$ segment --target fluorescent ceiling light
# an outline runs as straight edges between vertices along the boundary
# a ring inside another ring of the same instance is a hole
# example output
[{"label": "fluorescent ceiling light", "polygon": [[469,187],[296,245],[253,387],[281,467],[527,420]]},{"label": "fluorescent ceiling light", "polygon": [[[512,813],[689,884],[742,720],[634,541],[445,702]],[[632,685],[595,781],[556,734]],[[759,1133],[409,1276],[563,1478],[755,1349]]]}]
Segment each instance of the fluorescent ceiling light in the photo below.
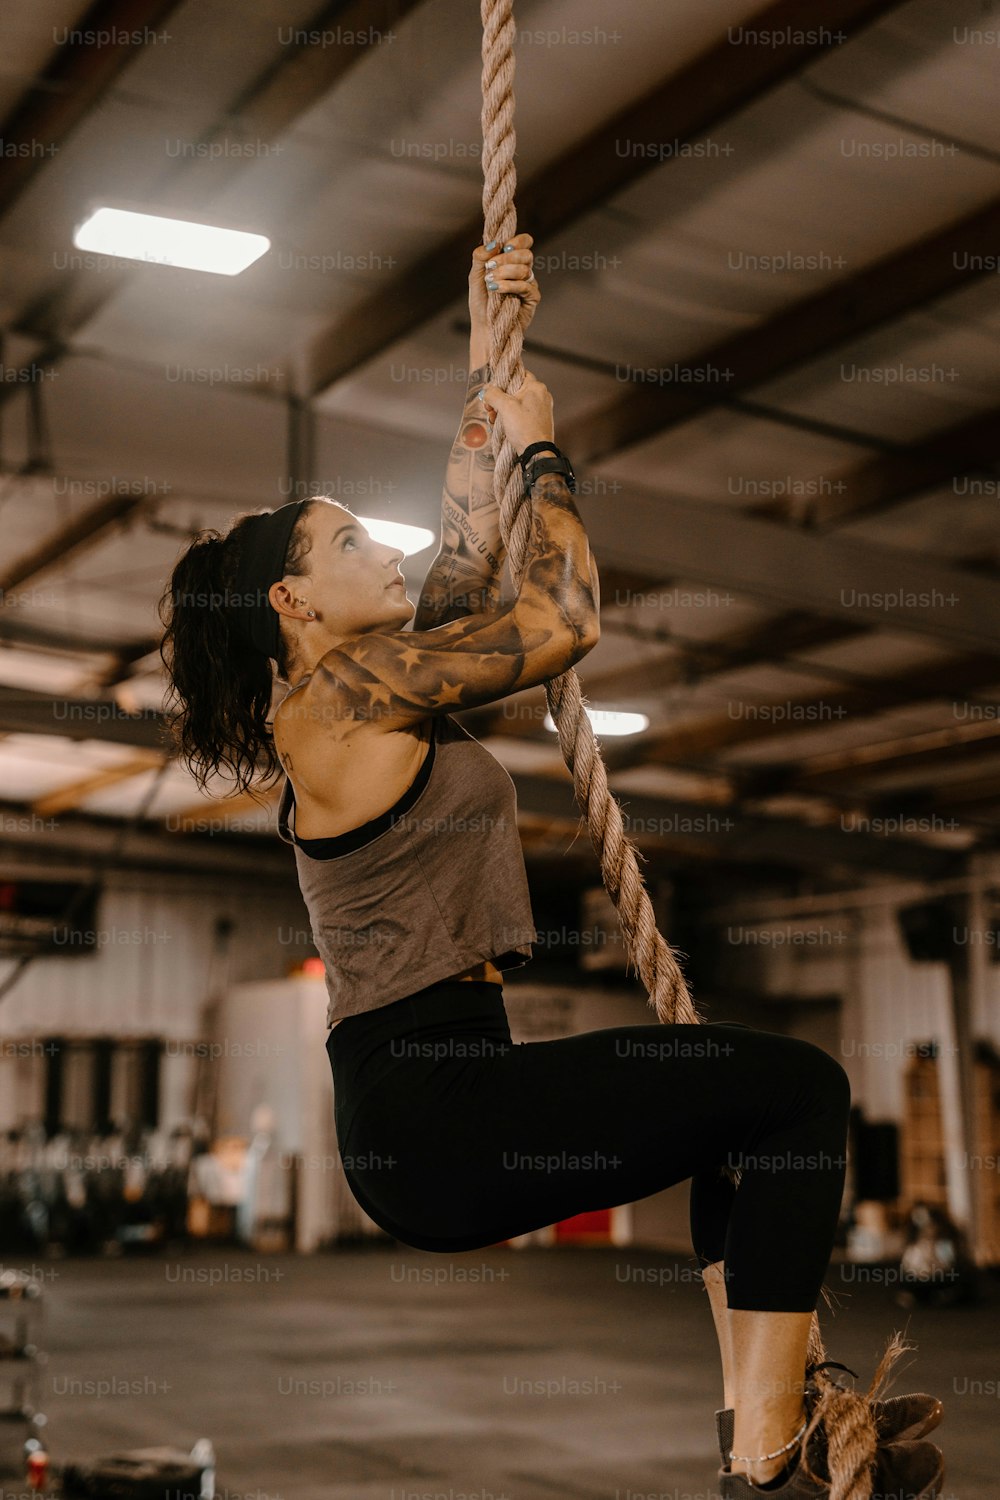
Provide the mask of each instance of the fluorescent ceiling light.
[{"label": "fluorescent ceiling light", "polygon": [[[595,734],[610,736],[618,736],[635,734],[643,731],[649,726],[649,720],[646,715],[639,713],[595,710],[585,707],[585,712],[590,720]],[[544,720],[544,727],[555,732],[557,727],[550,714],[546,713]]]},{"label": "fluorescent ceiling light", "polygon": [[103,207],[96,210],[74,233],[74,243],[78,248],[135,260],[232,276],[240,273],[270,249],[270,240],[262,235],[110,207]]},{"label": "fluorescent ceiling light", "polygon": [[378,518],[372,518],[356,515],[356,520],[360,522],[376,542],[398,548],[407,556],[421,552],[437,540],[437,534],[425,527],[420,527]]}]

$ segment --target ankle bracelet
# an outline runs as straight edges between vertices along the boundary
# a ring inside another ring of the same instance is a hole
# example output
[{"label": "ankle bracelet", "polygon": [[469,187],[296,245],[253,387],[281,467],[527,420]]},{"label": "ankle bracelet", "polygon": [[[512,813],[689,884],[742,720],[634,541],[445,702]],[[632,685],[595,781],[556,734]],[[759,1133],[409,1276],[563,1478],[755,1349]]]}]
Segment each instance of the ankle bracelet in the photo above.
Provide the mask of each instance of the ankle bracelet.
[{"label": "ankle bracelet", "polygon": [[749,1463],[753,1463],[774,1458],[791,1448],[803,1435],[808,1424],[808,1417],[798,1431],[785,1445],[773,1452],[753,1458],[737,1455],[731,1450],[728,1455],[729,1459]]}]

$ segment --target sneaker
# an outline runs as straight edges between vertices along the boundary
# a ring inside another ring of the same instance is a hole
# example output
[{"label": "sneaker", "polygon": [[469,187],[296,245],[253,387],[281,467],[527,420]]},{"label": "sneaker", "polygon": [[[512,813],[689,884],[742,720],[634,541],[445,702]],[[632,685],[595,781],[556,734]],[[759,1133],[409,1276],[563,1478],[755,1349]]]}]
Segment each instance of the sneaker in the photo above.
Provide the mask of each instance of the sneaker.
[{"label": "sneaker", "polygon": [[935,1500],[939,1496],[944,1477],[944,1458],[940,1449],[932,1443],[923,1441],[902,1441],[880,1445],[876,1451],[872,1500]]},{"label": "sneaker", "polygon": [[[925,1442],[899,1442],[878,1447],[872,1477],[871,1500],[937,1500],[944,1474],[943,1454],[935,1445]],[[720,1500],[760,1500],[760,1496],[776,1496],[780,1500],[828,1500],[831,1493],[830,1483],[808,1477],[801,1468],[801,1449],[797,1452],[795,1467],[783,1484],[776,1489],[767,1490],[751,1483],[743,1473],[724,1469],[718,1472]]]},{"label": "sneaker", "polygon": [[[929,1450],[916,1457],[910,1452],[896,1454],[897,1467],[909,1461],[917,1466],[912,1469],[912,1491],[913,1495],[936,1494],[943,1466],[940,1451],[932,1445],[914,1440],[912,1434],[916,1431],[922,1435],[935,1426],[943,1413],[943,1403],[927,1395],[908,1395],[889,1401],[871,1400],[869,1404],[877,1435],[876,1459],[884,1449],[893,1448]],[[857,1378],[857,1372],[836,1361],[825,1361],[819,1364],[807,1364],[803,1407],[811,1420],[822,1392],[813,1377],[816,1371],[826,1368],[840,1368]],[[830,1476],[827,1461],[827,1434],[821,1423],[814,1432],[808,1455],[809,1464],[815,1473],[825,1480]],[[905,1500],[911,1472],[903,1466],[899,1473],[898,1499]],[[885,1435],[885,1422],[901,1425],[908,1435],[897,1429]],[[887,1489],[887,1500],[898,1500],[893,1491]]]},{"label": "sneaker", "polygon": [[[943,1403],[924,1392],[871,1401],[870,1405],[880,1444],[885,1444],[917,1440],[936,1427],[943,1416]],[[723,1468],[728,1467],[729,1461],[728,1455],[733,1446],[734,1421],[735,1417],[734,1409],[726,1408],[715,1411],[718,1439]]]},{"label": "sneaker", "polygon": [[761,1500],[762,1496],[776,1495],[781,1500],[828,1500],[831,1492],[828,1484],[811,1479],[802,1472],[800,1460],[801,1448],[796,1454],[796,1466],[783,1485],[774,1490],[763,1490],[757,1485],[752,1484],[742,1472],[733,1473],[730,1469],[721,1469],[717,1475],[720,1500]]}]

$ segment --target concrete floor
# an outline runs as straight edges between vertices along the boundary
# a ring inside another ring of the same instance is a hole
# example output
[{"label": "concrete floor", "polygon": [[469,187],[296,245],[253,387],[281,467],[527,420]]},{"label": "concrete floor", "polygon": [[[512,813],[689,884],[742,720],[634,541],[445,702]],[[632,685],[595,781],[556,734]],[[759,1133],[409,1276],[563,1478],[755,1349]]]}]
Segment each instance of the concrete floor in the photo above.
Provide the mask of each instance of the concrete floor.
[{"label": "concrete floor", "polygon": [[[201,1248],[174,1257],[46,1261],[45,1397],[50,1449],[56,1461],[84,1460],[121,1449],[163,1443],[187,1449],[204,1434],[216,1444],[218,1500],[552,1500],[560,1495],[607,1500],[710,1500],[717,1494],[714,1410],[723,1400],[709,1307],[684,1255],[610,1248],[503,1249],[440,1257],[379,1242],[309,1258]],[[887,1336],[897,1327],[919,1346],[892,1391],[929,1390],[945,1400],[946,1416],[938,1432],[948,1465],[943,1500],[997,1500],[998,1283],[985,1277],[986,1300],[973,1307],[905,1312],[881,1285],[850,1283],[835,1265],[826,1280],[842,1306],[822,1319],[828,1355],[857,1369],[865,1387]]]}]

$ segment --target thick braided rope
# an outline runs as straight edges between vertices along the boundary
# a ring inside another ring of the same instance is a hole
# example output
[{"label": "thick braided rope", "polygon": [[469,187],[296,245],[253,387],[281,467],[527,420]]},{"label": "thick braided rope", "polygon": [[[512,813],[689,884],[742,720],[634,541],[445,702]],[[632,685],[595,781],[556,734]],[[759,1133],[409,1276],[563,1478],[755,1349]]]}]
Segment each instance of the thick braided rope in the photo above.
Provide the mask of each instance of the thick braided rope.
[{"label": "thick braided rope", "polygon": [[[702,1022],[706,1019],[695,1008],[675,952],[657,930],[652,906],[638,867],[638,852],[624,833],[620,807],[609,789],[605,767],[584,707],[579,679],[573,669],[546,683],[546,695],[566,765],[573,775],[575,793],[600,863],[604,884],[616,906],[629,964],[636,968],[659,1020],[665,1024]],[[516,184],[514,110],[514,24],[512,0],[481,0],[482,42],[482,98],[484,242],[508,243],[517,232],[514,199]],[[826,1440],[831,1479],[830,1500],[870,1500],[877,1435],[867,1398],[840,1386],[821,1371],[813,1377],[820,1394],[813,1410],[810,1432],[822,1423]],[[526,502],[516,453],[504,435],[499,413],[491,436],[496,469],[494,483],[513,587],[519,588],[530,531],[530,504]],[[522,337],[516,300],[497,292],[487,292],[493,384],[514,393],[523,385]],[[811,1321],[807,1360],[818,1365],[826,1359],[816,1312]],[[891,1358],[887,1354],[879,1367],[881,1372]]]},{"label": "thick braided rope", "polygon": [[[865,1399],[830,1379],[823,1370],[811,1377],[820,1394],[802,1442],[803,1470],[808,1474],[807,1447],[812,1434],[822,1427],[826,1448],[826,1463],[830,1478],[830,1500],[870,1500],[873,1479],[872,1462],[876,1454],[877,1434],[871,1412]],[[826,1358],[819,1327],[818,1316],[814,1313],[810,1324],[807,1358],[810,1363],[822,1363]]]},{"label": "thick braided rope", "polygon": [[[616,906],[629,965],[636,967],[659,1019],[665,1023],[692,1023],[706,1019],[696,1011],[675,952],[658,932],[652,905],[638,867],[638,852],[624,833],[620,807],[608,788],[606,770],[583,704],[579,678],[573,669],[545,684],[549,708],[556,725],[563,757],[573,776],[576,796],[600,862],[604,883]],[[515,147],[513,78],[514,74],[512,0],[482,0],[483,42],[483,199],[485,242],[507,243],[516,234],[514,153]],[[496,461],[494,483],[513,587],[519,587],[530,531],[530,504],[525,501],[521,474],[513,447],[504,436],[498,414],[492,438]],[[516,392],[523,385],[522,337],[516,300],[488,291],[493,381],[502,390]]]}]

